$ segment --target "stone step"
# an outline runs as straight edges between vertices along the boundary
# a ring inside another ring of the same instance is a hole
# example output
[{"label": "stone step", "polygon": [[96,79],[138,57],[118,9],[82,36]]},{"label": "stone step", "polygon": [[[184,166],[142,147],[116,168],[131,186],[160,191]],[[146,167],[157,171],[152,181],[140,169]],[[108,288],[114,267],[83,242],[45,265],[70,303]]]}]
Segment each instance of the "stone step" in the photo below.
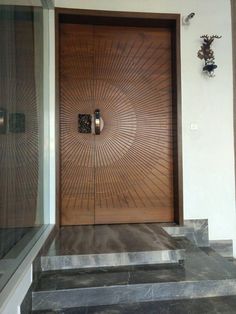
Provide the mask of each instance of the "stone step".
[{"label": "stone step", "polygon": [[135,265],[152,264],[174,264],[178,263],[183,260],[185,255],[185,251],[181,249],[174,250],[168,250],[136,252],[107,253],[101,254],[90,254],[51,256],[45,256],[41,257],[41,266],[43,271],[57,270],[74,269],[80,269],[100,267],[107,267]]},{"label": "stone step", "polygon": [[177,300],[181,299],[213,297],[232,295],[236,295],[236,266],[224,259],[218,257],[217,253],[212,254],[206,253],[192,244],[187,239],[179,239],[178,242],[179,247],[186,250],[186,255],[184,264],[180,265],[144,265],[144,266],[101,268],[83,270],[53,271],[43,273],[38,285],[37,290],[33,292],[33,310],[39,310],[71,308],[91,306],[97,306],[119,304],[130,304],[140,302],[148,302],[168,300]]},{"label": "stone step", "polygon": [[43,271],[55,270],[88,268],[101,267],[136,265],[151,264],[162,264],[177,263],[184,259],[184,248],[179,248],[177,241],[174,239],[157,224],[125,224],[123,225],[110,225],[65,227],[61,229],[59,233],[54,240],[46,255],[41,257],[41,265]]},{"label": "stone step", "polygon": [[123,304],[115,305],[95,306],[91,307],[71,308],[65,309],[60,312],[56,309],[55,311],[51,310],[33,311],[32,314],[56,314],[60,313],[71,314],[135,314],[155,314],[159,313],[184,314],[197,314],[201,313],[214,314],[218,313],[231,314],[235,314],[236,304],[236,296],[227,296],[223,297],[206,298],[196,299],[180,300],[148,302],[141,303]]}]

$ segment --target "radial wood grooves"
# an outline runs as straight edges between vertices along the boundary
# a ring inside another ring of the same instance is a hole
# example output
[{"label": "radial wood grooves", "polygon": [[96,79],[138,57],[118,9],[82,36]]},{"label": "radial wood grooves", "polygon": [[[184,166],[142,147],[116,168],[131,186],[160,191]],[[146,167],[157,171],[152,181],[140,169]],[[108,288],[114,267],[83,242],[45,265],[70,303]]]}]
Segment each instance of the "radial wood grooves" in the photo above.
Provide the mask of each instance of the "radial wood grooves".
[{"label": "radial wood grooves", "polygon": [[[61,221],[63,225],[79,224],[166,221],[173,221],[173,131],[172,106],[171,31],[166,28],[145,28],[83,25],[75,24],[61,24],[60,31],[60,100],[61,164]],[[100,135],[78,133],[77,117],[79,113],[92,113],[99,108],[105,125]]]}]

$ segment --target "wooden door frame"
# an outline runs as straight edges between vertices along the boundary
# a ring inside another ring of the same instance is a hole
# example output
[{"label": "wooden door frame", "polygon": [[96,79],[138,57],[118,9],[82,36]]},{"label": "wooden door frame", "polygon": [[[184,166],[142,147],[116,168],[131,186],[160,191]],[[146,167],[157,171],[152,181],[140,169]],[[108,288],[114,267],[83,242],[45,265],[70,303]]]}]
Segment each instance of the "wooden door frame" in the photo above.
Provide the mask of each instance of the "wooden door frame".
[{"label": "wooden door frame", "polygon": [[57,226],[60,226],[61,185],[60,180],[60,125],[59,106],[60,102],[59,95],[59,29],[60,23],[84,23],[102,25],[117,25],[139,27],[137,26],[154,27],[170,27],[172,32],[172,81],[173,93],[172,97],[173,109],[173,113],[176,124],[176,130],[174,136],[174,152],[173,156],[174,164],[174,222],[180,225],[183,225],[183,178],[182,155],[182,115],[181,92],[181,64],[180,41],[180,23],[181,19],[179,14],[169,14],[129,12],[105,11],[73,9],[57,8],[55,11],[56,53],[56,124],[56,222]]}]

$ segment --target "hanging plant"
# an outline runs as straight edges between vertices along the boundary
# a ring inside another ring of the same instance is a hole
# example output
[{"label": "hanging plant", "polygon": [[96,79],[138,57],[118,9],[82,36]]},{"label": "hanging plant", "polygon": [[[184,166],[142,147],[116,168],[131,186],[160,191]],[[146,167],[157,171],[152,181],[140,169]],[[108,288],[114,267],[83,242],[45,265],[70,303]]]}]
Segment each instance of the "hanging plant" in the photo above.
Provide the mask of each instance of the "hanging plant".
[{"label": "hanging plant", "polygon": [[213,77],[215,76],[214,71],[217,67],[217,66],[215,63],[214,51],[211,48],[211,46],[215,38],[218,39],[219,39],[223,36],[213,35],[211,36],[207,35],[203,35],[199,38],[203,38],[203,42],[201,48],[198,52],[198,59],[199,57],[202,61],[204,58],[205,64],[203,68],[203,71],[207,73],[209,77]]}]

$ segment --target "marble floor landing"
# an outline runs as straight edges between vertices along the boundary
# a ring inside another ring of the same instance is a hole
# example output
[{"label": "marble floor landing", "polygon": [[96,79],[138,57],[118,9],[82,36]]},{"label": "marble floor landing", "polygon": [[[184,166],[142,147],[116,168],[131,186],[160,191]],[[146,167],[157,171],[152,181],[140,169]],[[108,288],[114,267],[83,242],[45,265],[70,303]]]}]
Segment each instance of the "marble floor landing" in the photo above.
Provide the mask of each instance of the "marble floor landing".
[{"label": "marble floor landing", "polygon": [[80,254],[108,253],[144,251],[167,250],[171,250],[176,249],[177,244],[176,241],[163,230],[160,224],[154,223],[148,224],[131,224],[109,225],[81,226],[63,227],[62,226],[48,252],[48,255],[57,255]]},{"label": "marble floor landing", "polygon": [[153,223],[148,224],[133,224],[111,225],[82,226],[62,227],[56,236],[49,249],[41,259],[42,268],[44,271],[66,269],[72,269],[98,267],[123,266],[128,265],[177,263],[184,258],[184,249],[180,248],[177,241],[166,232],[162,228],[161,224]]},{"label": "marble floor landing", "polygon": [[[106,314],[145,313],[177,313],[181,314],[194,313],[236,313],[236,266],[234,262],[224,258],[208,246],[198,247],[196,243],[183,235],[173,238],[162,229],[164,225],[156,224],[142,224],[138,225],[127,225],[76,227],[62,228],[41,260],[42,271],[32,293],[32,313],[79,313],[83,314],[96,313]],[[184,255],[184,262],[177,263],[180,259]]]}]

